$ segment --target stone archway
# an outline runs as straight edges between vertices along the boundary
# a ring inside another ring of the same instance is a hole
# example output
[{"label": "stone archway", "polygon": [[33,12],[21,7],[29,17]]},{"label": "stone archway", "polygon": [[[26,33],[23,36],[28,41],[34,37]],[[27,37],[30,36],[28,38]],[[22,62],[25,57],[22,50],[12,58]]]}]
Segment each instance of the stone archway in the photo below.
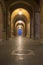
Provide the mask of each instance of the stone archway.
[{"label": "stone archway", "polygon": [[[8,11],[9,14],[10,14],[10,17],[11,17],[11,15],[14,10],[18,8],[23,8],[26,9],[30,13],[31,19],[30,23],[32,22],[32,24],[30,24],[31,27],[30,27],[30,31],[31,33],[30,33],[30,38],[34,38],[34,8],[30,4],[24,1],[18,1],[18,2],[11,4],[11,6],[9,6]],[[10,18],[10,21],[11,21],[11,18]],[[9,22],[10,24],[9,25],[12,23]],[[14,7],[14,9],[12,7]],[[9,17],[9,15],[8,16]],[[25,7],[26,6],[26,7]],[[8,19],[9,19],[9,18]],[[11,27],[10,27],[11,28]],[[32,31],[32,32],[31,31]]]},{"label": "stone archway", "polygon": [[[25,25],[25,32],[24,32],[26,35],[27,36],[30,38],[30,30],[29,28],[28,30],[26,29],[31,27],[27,27],[29,23],[30,26],[30,14],[26,9],[22,8],[17,8],[19,9],[15,9],[12,13],[11,18],[11,24],[14,25],[15,25],[16,22],[20,20],[23,21],[24,21]],[[19,15],[19,12],[21,12],[23,13]],[[28,31],[29,30],[29,34],[27,33]],[[13,29],[12,26],[11,28]],[[22,11],[19,11],[20,10]],[[13,22],[14,22],[14,23],[13,24]],[[15,27],[14,26],[14,28],[15,28]],[[12,29],[12,31],[13,31],[13,30]]]}]

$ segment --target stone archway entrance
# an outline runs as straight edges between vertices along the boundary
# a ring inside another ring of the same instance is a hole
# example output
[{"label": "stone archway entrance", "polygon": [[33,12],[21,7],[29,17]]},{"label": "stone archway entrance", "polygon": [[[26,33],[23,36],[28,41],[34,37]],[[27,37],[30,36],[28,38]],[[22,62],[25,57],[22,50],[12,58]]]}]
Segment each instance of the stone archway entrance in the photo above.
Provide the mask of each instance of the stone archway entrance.
[{"label": "stone archway entrance", "polygon": [[[33,39],[38,38],[39,40],[40,35],[37,37],[38,36],[36,35],[40,33],[37,31],[36,30],[36,26],[40,27],[36,24],[34,23],[38,23],[34,20],[36,20],[35,17],[36,16],[35,13],[34,7],[30,4],[24,1],[18,1],[16,2],[15,2],[9,5],[8,10],[8,18],[7,18],[8,20],[8,24],[6,24],[10,27],[6,28],[10,30],[7,30],[7,34],[9,35],[7,35],[10,39],[11,37],[11,15],[13,11],[19,8],[23,8],[27,10],[30,14],[30,38]],[[27,25],[27,27],[28,27],[28,26]],[[38,30],[38,27],[37,29]],[[9,34],[9,32],[10,32],[10,33]]]},{"label": "stone archway entrance", "polygon": [[[24,35],[22,36],[26,36],[30,38],[30,14],[26,9],[22,8],[17,8],[19,9],[14,10],[11,15],[11,35],[12,37],[12,32],[14,31],[15,35],[16,35],[17,28],[18,26],[20,30],[20,26],[23,31],[23,33]],[[19,10],[20,10],[20,11],[19,12]],[[22,14],[21,15],[21,13],[22,13]],[[14,29],[14,30],[13,30],[13,29]]]},{"label": "stone archway entrance", "polygon": [[[27,34],[27,38],[29,34],[29,38],[34,38],[34,20],[33,20],[34,19],[33,16],[34,16],[33,9],[30,5],[26,3],[24,1],[22,2],[21,1],[18,1],[18,3],[13,3],[13,5],[9,7],[9,11],[8,12],[10,14],[10,17],[11,17],[12,12],[15,11],[16,9],[22,8],[28,11],[30,15],[30,21],[29,21],[30,23],[27,24],[27,30],[30,30],[28,32],[26,31],[27,32],[26,34]],[[10,23],[9,26],[11,26],[11,18],[10,18],[10,21],[8,23]],[[12,8],[14,6],[14,9]],[[29,17],[27,16],[29,20]],[[14,14],[15,17],[15,14]],[[31,24],[32,21],[32,24]],[[20,5],[18,6],[18,5]],[[25,7],[25,6],[27,6]],[[28,9],[28,8],[30,8]],[[9,15],[8,16],[9,17]],[[9,18],[8,19],[9,20]],[[31,31],[33,31],[31,32]],[[28,15],[28,14],[27,15]],[[31,26],[31,27],[30,27]],[[11,27],[10,27],[11,28]],[[11,30],[10,30],[11,31]],[[11,36],[11,35],[10,35]]]}]

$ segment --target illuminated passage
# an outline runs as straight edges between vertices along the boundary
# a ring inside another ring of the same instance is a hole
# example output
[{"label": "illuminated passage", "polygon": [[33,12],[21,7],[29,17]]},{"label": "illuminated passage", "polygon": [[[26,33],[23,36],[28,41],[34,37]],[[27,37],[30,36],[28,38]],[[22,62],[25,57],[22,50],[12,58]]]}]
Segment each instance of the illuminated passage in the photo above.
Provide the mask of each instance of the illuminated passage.
[{"label": "illuminated passage", "polygon": [[22,34],[22,29],[18,29],[18,35],[21,36]]}]

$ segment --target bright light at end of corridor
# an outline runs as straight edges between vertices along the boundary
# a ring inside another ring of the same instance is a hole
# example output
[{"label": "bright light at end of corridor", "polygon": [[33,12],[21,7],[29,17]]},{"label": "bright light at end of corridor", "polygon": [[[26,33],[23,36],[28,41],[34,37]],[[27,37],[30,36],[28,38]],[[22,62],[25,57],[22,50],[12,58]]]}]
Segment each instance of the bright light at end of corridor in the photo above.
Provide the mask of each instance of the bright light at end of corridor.
[{"label": "bright light at end of corridor", "polygon": [[21,23],[24,21],[20,20],[17,22]]}]

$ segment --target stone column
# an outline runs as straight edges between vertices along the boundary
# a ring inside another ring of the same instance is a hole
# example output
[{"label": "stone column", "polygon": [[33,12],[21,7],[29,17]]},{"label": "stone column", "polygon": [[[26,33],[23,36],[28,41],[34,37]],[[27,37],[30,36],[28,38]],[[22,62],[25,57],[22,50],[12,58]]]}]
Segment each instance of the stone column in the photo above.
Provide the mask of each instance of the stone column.
[{"label": "stone column", "polygon": [[40,19],[41,17],[40,22],[40,38],[43,39],[43,0],[40,0],[40,10],[41,8],[40,15]]},{"label": "stone column", "polygon": [[10,13],[8,9],[8,7],[6,7],[6,39],[12,38],[11,37],[11,24],[10,17]]},{"label": "stone column", "polygon": [[35,12],[35,39],[40,39],[40,12]]},{"label": "stone column", "polygon": [[[1,0],[0,3],[1,3],[0,6],[0,16],[1,14],[0,21],[1,25],[0,30],[0,34],[1,32],[0,36],[2,34],[2,40],[5,40],[6,38],[6,28],[5,30],[6,26],[5,28],[6,24],[5,25],[6,21],[5,10],[6,9],[5,6],[5,2]],[[2,29],[2,32],[1,31]]]},{"label": "stone column", "polygon": [[30,22],[28,22],[27,25],[27,32],[26,37],[30,38]]},{"label": "stone column", "polygon": [[33,39],[34,39],[34,13],[33,16],[30,21],[30,38]]}]

